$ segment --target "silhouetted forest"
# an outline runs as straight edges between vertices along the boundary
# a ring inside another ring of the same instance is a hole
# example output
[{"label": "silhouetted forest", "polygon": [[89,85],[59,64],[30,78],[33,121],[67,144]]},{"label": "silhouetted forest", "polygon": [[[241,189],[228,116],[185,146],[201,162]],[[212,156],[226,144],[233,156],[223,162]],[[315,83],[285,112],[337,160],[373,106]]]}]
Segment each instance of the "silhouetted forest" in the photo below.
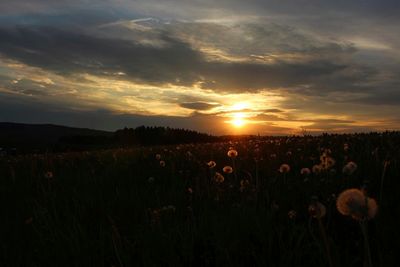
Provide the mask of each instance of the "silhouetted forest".
[{"label": "silhouetted forest", "polygon": [[190,130],[184,129],[177,129],[166,127],[149,127],[141,126],[134,129],[132,128],[126,128],[119,130],[115,131],[114,137],[115,141],[119,144],[130,145],[138,144],[143,145],[156,145],[190,143],[207,142],[216,141],[220,139],[214,136]]}]

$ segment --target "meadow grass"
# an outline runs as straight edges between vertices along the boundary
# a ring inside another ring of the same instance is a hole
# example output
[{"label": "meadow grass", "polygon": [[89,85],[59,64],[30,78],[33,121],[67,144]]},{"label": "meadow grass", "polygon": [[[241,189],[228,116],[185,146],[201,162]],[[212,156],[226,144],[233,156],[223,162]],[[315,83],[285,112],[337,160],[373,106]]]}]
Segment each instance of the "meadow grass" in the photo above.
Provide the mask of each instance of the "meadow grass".
[{"label": "meadow grass", "polygon": [[[0,158],[0,206],[1,210],[0,229],[0,266],[330,266],[363,266],[365,249],[364,235],[356,221],[339,213],[336,208],[336,197],[347,188],[363,188],[371,198],[380,199],[378,215],[364,224],[368,235],[372,266],[396,266],[399,243],[400,194],[395,191],[399,184],[399,167],[400,135],[393,133],[384,134],[302,137],[265,138],[218,143],[117,149],[88,152],[15,156]],[[335,165],[324,168],[320,173],[300,174],[302,168],[321,164],[321,155],[325,153],[335,160]],[[326,214],[320,219],[309,215],[309,205],[316,199],[326,207]],[[357,163],[357,169],[351,174],[343,174],[342,169],[350,161]],[[281,164],[288,164],[291,170],[285,174],[279,171]],[[229,158],[227,153],[231,148],[239,152],[236,158]],[[216,171],[224,176],[224,182],[214,181]],[[233,165],[233,173],[224,173],[222,167]],[[217,163],[211,170],[207,163],[212,160]],[[343,149],[345,142],[350,148]],[[164,160],[165,166],[159,164]]]}]

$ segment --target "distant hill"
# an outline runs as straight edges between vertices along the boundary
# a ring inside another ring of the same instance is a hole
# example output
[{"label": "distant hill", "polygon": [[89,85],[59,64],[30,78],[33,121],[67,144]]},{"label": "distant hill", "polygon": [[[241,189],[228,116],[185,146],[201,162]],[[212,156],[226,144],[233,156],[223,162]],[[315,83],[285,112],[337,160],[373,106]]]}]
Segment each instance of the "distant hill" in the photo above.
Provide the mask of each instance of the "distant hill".
[{"label": "distant hill", "polygon": [[224,139],[190,130],[165,127],[149,127],[141,126],[134,128],[126,128],[111,132],[82,128],[78,128],[47,124],[24,124],[18,123],[0,122],[0,150],[9,152],[13,151],[17,154],[24,153],[54,151],[60,152],[65,151],[77,151],[107,148],[133,146],[166,145],[186,143],[211,142],[220,141]]},{"label": "distant hill", "polygon": [[47,124],[24,124],[18,123],[0,122],[0,147],[7,148],[11,147],[24,148],[22,147],[30,148],[41,148],[59,143],[61,139],[66,139],[78,136],[93,137],[112,137],[114,133],[105,131],[95,130],[84,128],[78,128]]}]

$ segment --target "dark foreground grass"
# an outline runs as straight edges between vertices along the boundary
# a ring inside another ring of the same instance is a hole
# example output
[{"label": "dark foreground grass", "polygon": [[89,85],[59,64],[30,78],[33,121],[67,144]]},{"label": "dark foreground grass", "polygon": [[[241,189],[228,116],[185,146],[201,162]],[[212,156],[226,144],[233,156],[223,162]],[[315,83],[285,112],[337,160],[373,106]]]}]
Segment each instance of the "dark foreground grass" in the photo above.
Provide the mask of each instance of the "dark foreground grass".
[{"label": "dark foreground grass", "polygon": [[[369,196],[378,200],[379,211],[376,217],[368,222],[368,232],[373,266],[398,266],[400,227],[399,167],[400,135],[396,133],[380,134],[266,139],[223,143],[113,150],[93,152],[21,156],[0,159],[0,266],[329,266],[326,249],[317,219],[309,217],[308,208],[314,196],[326,207],[326,215],[321,219],[334,266],[363,266],[364,252],[363,236],[357,221],[339,214],[336,208],[336,196],[346,188],[365,188]],[[318,165],[325,150],[335,160],[335,165],[318,173],[300,175],[300,168]],[[233,174],[223,174],[222,167],[234,164],[226,153],[231,146],[238,151]],[[342,168],[348,161],[353,161],[359,166],[353,174],[342,174]],[[292,170],[285,174],[278,172],[279,166],[286,162]],[[213,179],[216,171],[224,175],[224,183],[218,183]],[[206,163],[212,159],[218,165],[211,170]],[[346,142],[350,150],[342,149]],[[160,166],[160,160],[165,161],[165,167]]]}]

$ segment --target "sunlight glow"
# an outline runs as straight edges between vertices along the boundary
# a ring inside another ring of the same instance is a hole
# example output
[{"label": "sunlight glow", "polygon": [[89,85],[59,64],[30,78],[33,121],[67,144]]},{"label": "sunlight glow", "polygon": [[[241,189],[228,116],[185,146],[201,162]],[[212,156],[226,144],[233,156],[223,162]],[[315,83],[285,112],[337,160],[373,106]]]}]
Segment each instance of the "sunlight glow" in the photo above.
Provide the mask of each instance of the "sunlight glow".
[{"label": "sunlight glow", "polygon": [[[232,106],[232,110],[242,110],[248,108],[249,105],[246,103],[238,103]],[[238,114],[240,114],[239,112]]]},{"label": "sunlight glow", "polygon": [[246,124],[246,120],[244,119],[245,115],[242,113],[234,113],[233,115],[233,119],[231,121],[232,125],[234,125],[234,126],[239,128],[245,125]]}]

